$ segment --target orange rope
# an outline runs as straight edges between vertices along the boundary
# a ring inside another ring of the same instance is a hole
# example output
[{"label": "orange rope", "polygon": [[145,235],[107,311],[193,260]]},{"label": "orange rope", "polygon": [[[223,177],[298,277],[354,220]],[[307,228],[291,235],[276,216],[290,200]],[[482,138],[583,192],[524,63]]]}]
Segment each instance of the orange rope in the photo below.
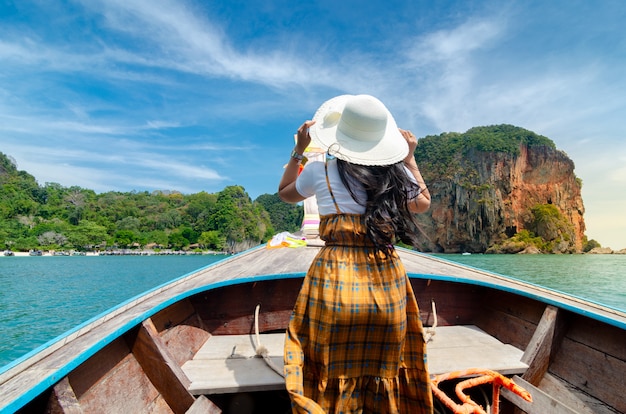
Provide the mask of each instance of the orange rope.
[{"label": "orange rope", "polygon": [[[452,372],[435,376],[431,381],[434,395],[438,398],[451,410],[456,414],[487,414],[481,406],[475,402],[463,392],[465,389],[484,384],[493,383],[493,401],[491,414],[498,414],[499,410],[499,402],[500,388],[503,387],[518,395],[527,401],[532,403],[532,396],[523,388],[514,383],[512,380],[494,371],[475,368],[466,370]],[[457,404],[442,391],[438,387],[439,383],[443,381],[473,375],[480,375],[477,377],[467,379],[458,383],[455,388],[455,391],[462,404]]]}]

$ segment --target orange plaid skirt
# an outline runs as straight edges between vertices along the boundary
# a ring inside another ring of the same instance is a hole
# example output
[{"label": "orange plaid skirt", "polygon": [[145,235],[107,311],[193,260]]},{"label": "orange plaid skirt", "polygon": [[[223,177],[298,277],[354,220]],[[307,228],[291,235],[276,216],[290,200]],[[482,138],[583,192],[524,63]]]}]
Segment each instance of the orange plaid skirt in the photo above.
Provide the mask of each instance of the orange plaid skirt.
[{"label": "orange plaid skirt", "polygon": [[417,303],[406,272],[395,251],[389,257],[375,249],[366,235],[362,216],[353,214],[335,214],[321,217],[320,235],[327,242],[314,260],[307,274],[295,305],[287,331],[284,354],[286,386],[291,398],[294,413],[432,413],[432,397],[426,362],[426,347]]}]

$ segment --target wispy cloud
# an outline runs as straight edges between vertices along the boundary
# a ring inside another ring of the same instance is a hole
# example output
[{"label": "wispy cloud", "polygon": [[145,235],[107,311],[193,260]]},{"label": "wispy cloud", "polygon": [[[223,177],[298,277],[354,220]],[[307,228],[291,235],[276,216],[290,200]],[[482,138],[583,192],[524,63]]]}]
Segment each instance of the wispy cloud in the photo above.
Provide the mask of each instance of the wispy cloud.
[{"label": "wispy cloud", "polygon": [[146,128],[149,129],[166,129],[179,127],[181,125],[179,122],[163,121],[152,120],[146,122]]},{"label": "wispy cloud", "polygon": [[[83,2],[84,7],[104,16],[106,25],[112,30],[137,41],[138,46],[132,52],[108,49],[104,61],[114,60],[128,64],[135,64],[192,73],[203,76],[229,78],[281,87],[286,84],[309,84],[328,79],[327,70],[322,66],[313,68],[302,59],[283,53],[279,44],[274,50],[238,50],[234,48],[226,35],[215,22],[203,17],[196,8],[179,2],[161,1],[136,1],[132,2],[120,1],[94,2]],[[311,77],[311,71],[315,71],[319,76]]]},{"label": "wispy cloud", "polygon": [[473,52],[488,48],[501,38],[504,28],[505,22],[490,18],[470,18],[458,26],[445,30],[440,30],[423,35],[415,39],[416,44],[407,52],[414,66],[423,67],[434,65],[450,69],[471,59]]}]

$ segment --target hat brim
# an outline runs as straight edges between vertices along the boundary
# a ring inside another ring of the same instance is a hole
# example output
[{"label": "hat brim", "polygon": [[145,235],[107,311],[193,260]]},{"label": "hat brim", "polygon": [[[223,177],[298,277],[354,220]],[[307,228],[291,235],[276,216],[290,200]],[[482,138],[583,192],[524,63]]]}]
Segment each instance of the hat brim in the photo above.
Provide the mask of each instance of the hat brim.
[{"label": "hat brim", "polygon": [[356,140],[338,130],[339,119],[347,101],[354,95],[341,95],[324,102],[318,109],[313,118],[315,124],[310,127],[309,133],[313,142],[331,155],[348,162],[360,165],[376,166],[391,165],[404,160],[408,154],[409,150],[408,144],[399,131],[393,116],[387,111],[387,120],[386,129],[382,139],[376,142]]}]

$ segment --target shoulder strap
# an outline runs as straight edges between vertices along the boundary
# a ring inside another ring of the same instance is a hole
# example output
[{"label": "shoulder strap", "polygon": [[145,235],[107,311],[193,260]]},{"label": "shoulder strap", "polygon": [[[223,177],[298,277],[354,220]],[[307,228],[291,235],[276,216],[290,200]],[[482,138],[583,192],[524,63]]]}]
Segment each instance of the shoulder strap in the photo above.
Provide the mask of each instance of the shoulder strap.
[{"label": "shoulder strap", "polygon": [[341,214],[341,212],[337,204],[335,197],[331,188],[331,187],[328,175],[328,164],[326,159],[324,163],[325,167],[325,173],[327,186],[332,199],[336,209],[337,214]]}]

